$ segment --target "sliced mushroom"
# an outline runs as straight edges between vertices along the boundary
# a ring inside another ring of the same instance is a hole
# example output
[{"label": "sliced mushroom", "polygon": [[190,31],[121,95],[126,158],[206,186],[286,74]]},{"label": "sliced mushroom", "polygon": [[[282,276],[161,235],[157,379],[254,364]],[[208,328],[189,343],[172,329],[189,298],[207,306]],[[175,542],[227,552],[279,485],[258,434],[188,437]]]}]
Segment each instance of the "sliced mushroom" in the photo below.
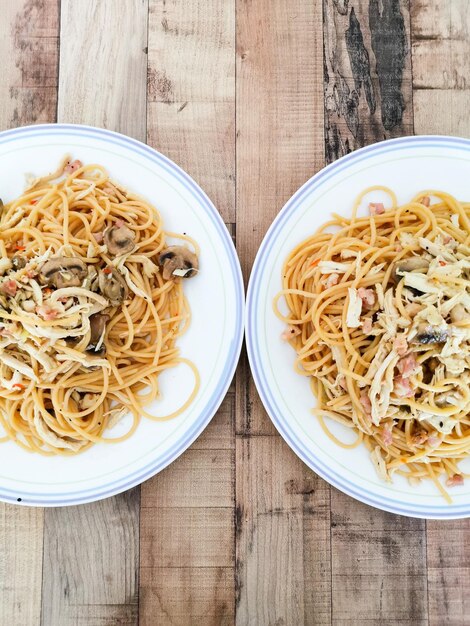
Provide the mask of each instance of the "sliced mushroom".
[{"label": "sliced mushroom", "polygon": [[58,257],[53,257],[45,262],[41,268],[39,276],[42,283],[59,288],[57,289],[68,287],[80,286],[82,282],[87,275],[87,266],[80,258]]},{"label": "sliced mushroom", "polygon": [[106,328],[106,324],[109,320],[109,315],[98,313],[91,316],[89,320],[90,322],[90,329],[91,333],[89,343],[86,349],[88,351],[93,351],[102,354],[104,351],[104,346],[98,346]]},{"label": "sliced mushroom", "polygon": [[458,322],[463,321],[469,318],[469,316],[465,308],[462,304],[456,304],[450,312],[450,317],[452,322]]},{"label": "sliced mushroom", "polygon": [[415,338],[415,341],[422,344],[435,344],[442,343],[446,342],[449,336],[447,328],[430,326],[431,325],[421,324],[418,328],[417,334]]},{"label": "sliced mushroom", "polygon": [[429,261],[420,256],[413,256],[399,261],[395,263],[393,267],[391,276],[394,282],[397,283],[401,280],[404,272],[418,271],[427,272],[429,265]]},{"label": "sliced mushroom", "polygon": [[135,237],[135,233],[132,231],[124,224],[109,226],[105,229],[103,235],[105,244],[109,253],[114,256],[118,256],[129,253],[134,249],[135,245],[134,241]]},{"label": "sliced mushroom", "polygon": [[98,280],[99,288],[104,297],[109,298],[111,306],[116,306],[126,299],[128,292],[128,288],[124,278],[116,268],[105,268],[104,270],[100,270]]},{"label": "sliced mushroom", "polygon": [[26,259],[23,257],[19,255],[14,255],[11,259],[12,265],[15,270],[23,269],[26,265]]},{"label": "sliced mushroom", "polygon": [[198,259],[196,255],[187,248],[183,246],[172,246],[163,250],[158,257],[158,264],[163,267],[163,279],[168,280],[176,276],[187,278],[194,276],[197,272],[198,268]]}]

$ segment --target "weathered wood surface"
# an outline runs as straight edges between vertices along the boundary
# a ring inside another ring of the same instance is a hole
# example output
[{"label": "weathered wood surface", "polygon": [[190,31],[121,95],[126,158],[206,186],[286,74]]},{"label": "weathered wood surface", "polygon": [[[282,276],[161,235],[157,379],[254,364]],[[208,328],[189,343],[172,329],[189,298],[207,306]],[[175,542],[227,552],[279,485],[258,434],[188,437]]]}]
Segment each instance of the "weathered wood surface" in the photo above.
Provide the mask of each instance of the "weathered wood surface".
[{"label": "weathered wood surface", "polygon": [[[373,141],[414,133],[448,133],[470,137],[468,65],[470,54],[470,0],[363,0],[187,0],[16,0],[0,0],[0,51],[3,73],[0,85],[0,129],[53,120],[99,125],[135,136],[169,155],[193,175],[215,202],[235,238],[246,280],[262,236],[281,206],[302,183],[327,162]],[[332,489],[303,465],[277,435],[260,402],[243,355],[235,384],[208,429],[179,460],[140,488],[97,504],[53,510],[29,509],[0,505],[0,625],[51,626],[232,624],[247,625],[464,625],[470,623],[470,523],[410,520],[371,509]]]}]

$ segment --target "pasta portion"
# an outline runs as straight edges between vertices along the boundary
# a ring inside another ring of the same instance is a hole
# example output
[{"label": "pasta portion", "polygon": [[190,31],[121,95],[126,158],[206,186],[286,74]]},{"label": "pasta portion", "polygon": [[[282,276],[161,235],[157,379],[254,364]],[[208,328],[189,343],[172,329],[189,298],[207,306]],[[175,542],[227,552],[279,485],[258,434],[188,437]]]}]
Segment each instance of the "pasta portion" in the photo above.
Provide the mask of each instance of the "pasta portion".
[{"label": "pasta portion", "polygon": [[[436,191],[423,191],[406,204],[398,207],[393,191],[378,187],[366,190],[356,201],[351,219],[337,215],[290,252],[283,269],[283,289],[275,299],[275,313],[288,325],[283,337],[297,350],[296,371],[309,378],[318,405],[313,411],[326,434],[342,447],[355,447],[364,442],[381,479],[390,481],[394,472],[404,475],[412,482],[430,478],[449,501],[446,487],[462,485],[465,479],[458,463],[470,455],[470,204],[459,202],[449,194]],[[355,430],[358,439],[352,444],[343,444],[328,430],[326,417]],[[357,210],[366,195],[375,190],[385,191],[390,199],[389,206],[376,202],[370,204],[368,217],[357,217]],[[277,304],[281,297],[286,301],[289,312],[287,316],[280,314]]]},{"label": "pasta portion", "polygon": [[[185,409],[197,393],[200,378],[194,364],[180,356],[176,343],[190,322],[190,310],[183,292],[183,280],[198,273],[198,245],[188,237],[164,232],[161,218],[153,207],[112,180],[100,165],[86,165],[66,158],[54,174],[33,181],[22,196],[2,207],[0,220],[0,423],[6,433],[2,440],[12,440],[27,450],[49,455],[78,453],[98,442],[119,442],[130,436],[136,429],[142,415],[153,420],[171,419]],[[154,416],[145,409],[159,396],[158,377],[162,372],[180,364],[190,368],[196,380],[193,391],[180,409],[170,415]],[[105,431],[128,412],[134,418],[126,435],[106,438]],[[168,245],[167,236],[183,240],[180,245]]]}]

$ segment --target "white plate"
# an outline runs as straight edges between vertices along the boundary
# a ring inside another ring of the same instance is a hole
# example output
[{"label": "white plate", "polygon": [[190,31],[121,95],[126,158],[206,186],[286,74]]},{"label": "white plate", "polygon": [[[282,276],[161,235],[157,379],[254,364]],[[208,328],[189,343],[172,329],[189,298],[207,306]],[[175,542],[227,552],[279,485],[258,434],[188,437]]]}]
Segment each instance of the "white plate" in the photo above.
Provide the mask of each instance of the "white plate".
[{"label": "white plate", "polygon": [[[310,411],[314,403],[307,378],[297,375],[293,369],[295,354],[292,348],[280,339],[284,326],[272,312],[272,299],[281,288],[281,270],[283,262],[290,250],[327,220],[333,211],[350,216],[353,200],[362,190],[371,185],[384,185],[394,189],[401,204],[423,189],[432,188],[447,191],[461,199],[470,200],[470,141],[458,138],[426,136],[404,138],[382,142],[357,151],[338,160],[314,176],[291,198],[274,221],[263,241],[255,261],[248,288],[246,332],[248,353],[254,378],[263,403],[277,429],[298,456],[312,469],[334,486],[353,497],[377,508],[412,517],[447,519],[470,516],[470,479],[466,480],[464,486],[449,490],[454,503],[448,505],[430,481],[412,488],[404,478],[396,476],[392,484],[382,482],[376,475],[364,446],[344,451],[327,438]],[[332,430],[346,441],[351,440],[351,431],[335,423]],[[470,461],[460,466],[470,473]]]},{"label": "white plate", "polygon": [[[145,197],[160,210],[166,230],[189,233],[201,246],[200,273],[184,285],[192,312],[192,320],[189,330],[178,342],[182,355],[196,363],[201,376],[201,389],[191,406],[180,416],[167,422],[157,423],[143,419],[136,433],[123,443],[96,445],[76,457],[46,457],[25,452],[12,442],[0,444],[0,499],[9,502],[46,506],[59,506],[93,501],[113,495],[135,486],[163,469],[185,450],[207,425],[222,401],[233,376],[238,359],[243,335],[244,293],[239,262],[230,236],[217,211],[206,195],[189,176],[170,160],[144,144],[119,134],[91,127],[68,125],[43,125],[0,132],[0,195],[5,203],[20,194],[25,186],[25,173],[45,174],[53,170],[66,152],[86,163],[100,163],[107,168],[111,176],[131,190]],[[163,399],[156,402],[150,409],[161,414],[180,406],[192,388],[192,376],[183,365],[162,374],[160,381]],[[110,434],[123,432],[130,420],[124,420]]]}]

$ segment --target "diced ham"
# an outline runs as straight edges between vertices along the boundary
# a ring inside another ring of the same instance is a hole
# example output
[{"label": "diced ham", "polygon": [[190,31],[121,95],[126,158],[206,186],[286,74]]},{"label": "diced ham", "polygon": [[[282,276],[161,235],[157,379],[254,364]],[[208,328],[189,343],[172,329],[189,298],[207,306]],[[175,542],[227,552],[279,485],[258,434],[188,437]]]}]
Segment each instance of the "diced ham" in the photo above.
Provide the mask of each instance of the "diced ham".
[{"label": "diced ham", "polygon": [[95,240],[98,244],[101,244],[103,242],[103,238],[104,238],[103,232],[97,232],[92,234]]},{"label": "diced ham", "polygon": [[123,220],[121,219],[117,219],[114,225],[115,225],[116,228],[122,228],[125,224]]},{"label": "diced ham", "polygon": [[458,486],[462,486],[464,483],[464,479],[462,475],[458,474],[454,474],[454,475],[448,478],[446,482],[446,486],[451,487]]},{"label": "diced ham", "polygon": [[401,334],[394,339],[393,344],[393,350],[395,350],[399,356],[404,356],[406,353],[408,349],[408,344],[405,338]]},{"label": "diced ham", "polygon": [[364,333],[364,334],[369,335],[372,330],[372,319],[370,318],[364,318],[364,319],[362,322],[362,329]]},{"label": "diced ham", "polygon": [[403,248],[400,244],[396,244],[395,247],[395,251],[399,252],[403,250]]},{"label": "diced ham", "polygon": [[394,377],[394,386],[393,391],[397,397],[411,397],[415,395],[415,390],[411,386],[410,379],[400,375]]},{"label": "diced ham", "polygon": [[366,390],[362,390],[360,396],[360,403],[363,407],[365,416],[370,419],[371,415],[372,407],[370,399],[367,394]]},{"label": "diced ham", "polygon": [[58,314],[59,313],[57,309],[55,309],[49,305],[45,304],[45,305],[38,306],[36,309],[36,313],[45,320],[47,320],[47,321],[56,319]]},{"label": "diced ham", "polygon": [[72,173],[76,171],[83,166],[82,162],[78,160],[74,160],[73,162],[69,162],[65,165],[64,169],[64,173],[72,174]]},{"label": "diced ham", "polygon": [[329,288],[334,286],[338,284],[339,280],[339,274],[335,273],[332,273],[327,276],[325,283],[326,288]]},{"label": "diced ham", "polygon": [[1,284],[0,289],[2,292],[9,296],[14,297],[16,294],[18,286],[16,282],[12,279],[8,279]]},{"label": "diced ham", "polygon": [[344,375],[340,375],[338,381],[340,387],[345,391],[347,391],[347,386],[346,379]]},{"label": "diced ham", "polygon": [[370,288],[366,288],[360,287],[357,292],[359,297],[362,301],[362,307],[366,310],[371,310],[376,302],[376,295],[374,290]]},{"label": "diced ham", "polygon": [[449,235],[445,235],[443,238],[443,243],[447,245],[454,241],[453,237]]},{"label": "diced ham", "polygon": [[429,446],[434,447],[439,445],[441,441],[442,440],[438,437],[431,435],[430,437],[429,435],[427,442]]},{"label": "diced ham", "polygon": [[383,444],[387,447],[393,443],[393,437],[390,429],[386,426],[385,425],[382,429],[382,438]]},{"label": "diced ham", "polygon": [[283,333],[282,332],[281,338],[286,341],[287,341],[299,335],[301,332],[300,328],[296,326],[289,325]]},{"label": "diced ham", "polygon": [[407,378],[411,376],[416,370],[418,365],[414,355],[410,354],[403,357],[399,360],[397,364],[397,368],[399,372],[403,377]]},{"label": "diced ham", "polygon": [[373,215],[380,215],[384,213],[385,213],[385,209],[383,203],[369,203],[370,214]]},{"label": "diced ham", "polygon": [[430,197],[428,196],[424,196],[420,199],[420,203],[425,206],[428,207],[430,206]]},{"label": "diced ham", "polygon": [[428,434],[426,430],[422,429],[420,430],[419,430],[411,437],[411,441],[413,445],[420,445],[424,443],[428,440]]}]

